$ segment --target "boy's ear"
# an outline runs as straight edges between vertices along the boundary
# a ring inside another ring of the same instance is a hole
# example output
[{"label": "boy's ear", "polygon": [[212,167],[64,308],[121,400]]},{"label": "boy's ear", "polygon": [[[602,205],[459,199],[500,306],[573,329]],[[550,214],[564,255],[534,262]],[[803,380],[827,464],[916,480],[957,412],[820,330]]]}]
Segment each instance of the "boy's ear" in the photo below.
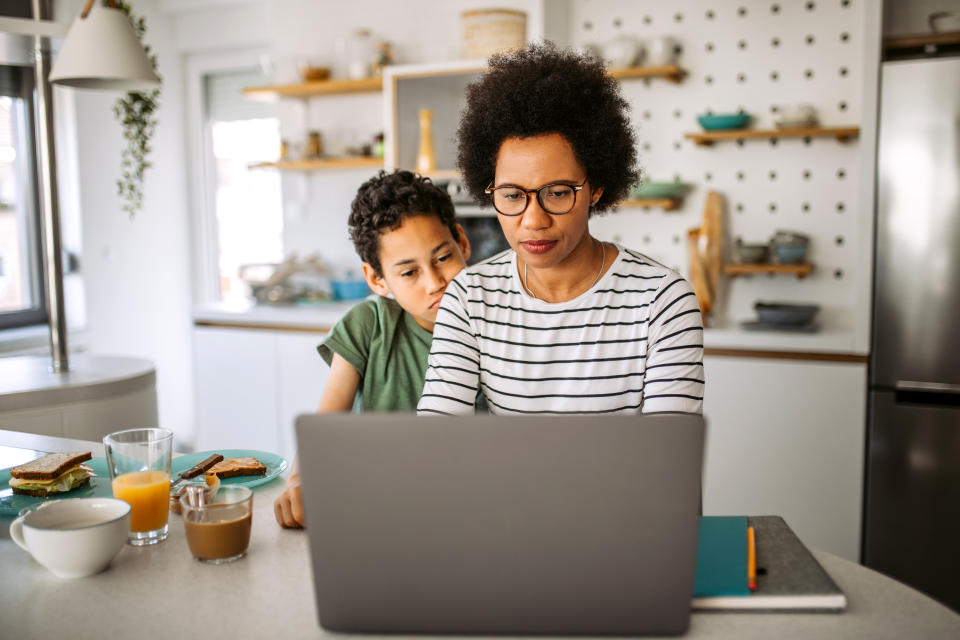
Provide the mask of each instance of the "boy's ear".
[{"label": "boy's ear", "polygon": [[469,241],[463,228],[460,224],[457,224],[457,228],[458,236],[457,241],[463,256],[465,262],[469,260],[471,253],[471,247]]},{"label": "boy's ear", "polygon": [[369,263],[365,262],[361,264],[364,277],[370,289],[379,295],[386,296],[390,293],[390,291],[385,282],[384,278],[376,273],[375,270]]}]

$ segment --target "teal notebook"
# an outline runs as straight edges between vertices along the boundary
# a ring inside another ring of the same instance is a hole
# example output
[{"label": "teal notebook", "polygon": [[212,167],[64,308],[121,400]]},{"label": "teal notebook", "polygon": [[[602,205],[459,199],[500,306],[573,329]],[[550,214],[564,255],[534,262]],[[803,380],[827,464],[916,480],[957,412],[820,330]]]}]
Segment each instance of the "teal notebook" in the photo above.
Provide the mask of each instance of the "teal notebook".
[{"label": "teal notebook", "polygon": [[[845,596],[812,554],[802,543],[782,518],[775,516],[701,517],[693,603],[694,610],[839,612],[847,606]],[[747,580],[747,525],[756,529],[757,590],[750,593]]]},{"label": "teal notebook", "polygon": [[694,597],[699,598],[723,596],[749,596],[747,569],[747,534],[748,520],[746,516],[702,516],[700,522],[694,590]]}]

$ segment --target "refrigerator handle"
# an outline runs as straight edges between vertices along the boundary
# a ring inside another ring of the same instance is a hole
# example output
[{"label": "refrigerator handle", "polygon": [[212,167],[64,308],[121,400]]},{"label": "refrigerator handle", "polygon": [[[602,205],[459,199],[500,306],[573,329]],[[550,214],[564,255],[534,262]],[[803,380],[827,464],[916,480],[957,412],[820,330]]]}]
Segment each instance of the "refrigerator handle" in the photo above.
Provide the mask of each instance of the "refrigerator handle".
[{"label": "refrigerator handle", "polygon": [[899,392],[917,392],[930,393],[953,394],[960,395],[960,385],[955,385],[940,383],[934,383],[911,381],[898,380],[895,384],[895,390]]}]

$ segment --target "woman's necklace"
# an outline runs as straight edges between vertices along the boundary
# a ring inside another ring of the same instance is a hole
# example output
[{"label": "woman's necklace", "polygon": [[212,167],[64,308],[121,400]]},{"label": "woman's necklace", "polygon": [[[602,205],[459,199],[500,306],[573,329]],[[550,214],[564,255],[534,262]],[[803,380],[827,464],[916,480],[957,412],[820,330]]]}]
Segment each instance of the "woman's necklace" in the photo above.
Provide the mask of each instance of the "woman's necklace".
[{"label": "woman's necklace", "polygon": [[[599,280],[603,272],[605,264],[605,246],[603,242],[600,243],[601,251],[601,265],[595,278],[588,289],[593,287]],[[523,277],[521,283],[526,292],[534,299],[539,299],[532,291],[527,284],[527,263],[524,261],[524,266]]]}]

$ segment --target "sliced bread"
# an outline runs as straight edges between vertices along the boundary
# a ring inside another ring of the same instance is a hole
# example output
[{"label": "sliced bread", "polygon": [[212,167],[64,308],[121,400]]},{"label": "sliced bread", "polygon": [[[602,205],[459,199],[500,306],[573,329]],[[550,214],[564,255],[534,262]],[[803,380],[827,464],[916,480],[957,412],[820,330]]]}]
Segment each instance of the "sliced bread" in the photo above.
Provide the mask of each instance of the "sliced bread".
[{"label": "sliced bread", "polygon": [[57,453],[49,454],[25,464],[10,468],[9,472],[11,477],[26,480],[51,480],[58,477],[71,468],[92,458],[92,452]]}]

